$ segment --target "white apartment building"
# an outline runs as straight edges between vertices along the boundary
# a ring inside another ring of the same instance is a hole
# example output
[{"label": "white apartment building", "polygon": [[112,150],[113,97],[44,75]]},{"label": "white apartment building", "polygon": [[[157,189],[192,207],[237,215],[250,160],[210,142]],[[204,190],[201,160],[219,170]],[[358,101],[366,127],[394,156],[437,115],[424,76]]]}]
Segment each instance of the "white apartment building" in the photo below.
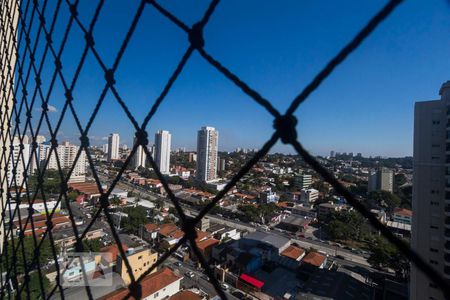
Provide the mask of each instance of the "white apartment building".
[{"label": "white apartment building", "polygon": [[206,126],[201,128],[198,132],[197,139],[197,158],[196,179],[200,181],[207,182],[214,180],[217,176],[218,137],[219,136],[218,132],[215,128]]},{"label": "white apartment building", "polygon": [[168,131],[162,130],[158,130],[155,135],[155,149],[154,158],[155,162],[159,169],[162,174],[170,174],[170,162],[171,140],[171,135]]},{"label": "white apartment building", "polygon": [[[56,153],[57,153],[61,169],[70,169],[75,161],[77,154],[79,150],[79,146],[74,145],[67,142],[64,142],[56,148]],[[86,172],[86,154],[84,150],[81,152],[76,164],[75,165],[69,181],[71,182],[80,181],[84,181]],[[52,151],[50,155],[51,147],[48,145],[41,145],[40,150],[40,156],[41,160],[40,164],[43,165],[48,158],[47,169],[54,169],[58,170],[58,163],[56,158],[55,151]]]},{"label": "white apartment building", "polygon": [[[34,173],[40,165],[40,162],[46,158],[41,158],[42,154],[41,155],[41,150],[43,147],[43,143],[47,142],[46,141],[46,138],[41,135],[37,135],[36,138],[37,147],[34,153],[30,153],[30,160],[31,160],[29,169],[30,173]],[[32,148],[30,144],[30,152],[33,152]]]},{"label": "white apartment building", "polygon": [[319,195],[319,191],[315,189],[311,188],[312,189],[302,189],[301,192],[301,196],[300,198],[301,202],[306,203],[312,203],[316,201],[318,199]]},{"label": "white apartment building", "polygon": [[[433,267],[448,280],[450,279],[450,125],[450,80],[442,85],[440,92],[441,99],[432,101],[416,102],[414,116],[413,191],[412,207],[413,215],[412,221],[411,244],[412,248]],[[431,281],[412,264],[411,269],[410,292],[410,299],[414,300],[425,299],[444,299],[443,295],[436,285]]]},{"label": "white apartment building", "polygon": [[120,158],[119,153],[119,147],[120,139],[119,134],[115,133],[113,133],[109,135],[108,140],[108,161],[110,161],[115,160]]},{"label": "white apartment building", "polygon": [[[24,175],[24,171],[25,171],[28,165],[30,156],[30,146],[27,141],[27,143],[25,143],[28,139],[23,138],[23,150],[20,149],[20,140],[18,137],[14,137],[12,145],[14,149],[10,153],[11,157],[9,161],[9,165],[7,174],[8,182],[9,186],[15,186],[19,187],[23,186],[23,183],[25,179]],[[15,176],[13,170],[15,167]]]},{"label": "white apartment building", "polygon": [[[133,157],[131,162],[131,166],[135,169],[137,169],[140,167],[144,167],[145,169],[146,163],[146,154],[143,147],[140,145],[139,145]],[[136,144],[137,140],[138,139],[134,138],[134,144]]]},{"label": "white apartment building", "polygon": [[294,177],[294,183],[296,186],[297,187],[301,189],[306,189],[310,187],[312,183],[312,175],[308,174],[301,174]]},{"label": "white apartment building", "polygon": [[369,174],[368,183],[368,192],[381,190],[391,192],[392,194],[394,187],[394,173],[393,171],[386,168],[381,168],[374,172],[373,172]]},{"label": "white apartment building", "polygon": [[102,146],[102,151],[106,154],[108,154],[108,143],[104,144]]}]

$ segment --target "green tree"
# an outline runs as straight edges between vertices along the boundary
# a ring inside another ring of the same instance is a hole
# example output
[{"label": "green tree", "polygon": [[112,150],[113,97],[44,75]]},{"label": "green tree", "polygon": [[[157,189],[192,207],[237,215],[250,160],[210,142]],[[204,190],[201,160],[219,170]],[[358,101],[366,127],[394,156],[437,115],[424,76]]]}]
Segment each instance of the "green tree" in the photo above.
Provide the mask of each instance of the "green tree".
[{"label": "green tree", "polygon": [[410,269],[410,265],[406,258],[399,252],[397,248],[382,237],[376,236],[371,244],[371,248],[372,252],[370,256],[367,261],[375,268],[382,268],[380,269],[388,268],[393,269],[399,279],[407,279],[409,275]]},{"label": "green tree", "polygon": [[[61,176],[58,170],[49,169],[45,171],[43,178],[42,185],[37,194],[41,195],[43,191],[45,195],[54,194],[59,194],[61,190]],[[28,185],[30,190],[35,191],[37,190],[39,176],[36,174],[34,174],[29,177]],[[67,174],[67,170],[62,170],[63,176],[65,178]]]},{"label": "green tree", "polygon": [[249,221],[254,222],[265,223],[269,217],[270,218],[275,213],[280,209],[273,203],[268,203],[270,204],[263,204],[258,207],[256,207],[252,205],[239,205],[238,208],[244,217],[244,221]]},{"label": "green tree", "polygon": [[[25,263],[29,266],[33,265],[37,268],[37,258],[35,261],[34,258],[36,248],[32,237],[25,237],[23,240],[23,249],[19,242],[19,238],[16,237],[14,240],[14,249],[11,239],[8,243],[6,248],[2,254],[5,257],[2,261],[3,268],[4,270],[14,262],[16,266],[17,275],[25,273]],[[48,238],[48,236],[42,243],[39,249],[39,260],[40,266],[45,265],[49,259],[53,259],[52,246]],[[59,250],[57,246],[53,245],[57,254],[58,254]],[[38,238],[37,241],[39,247],[40,241]],[[35,264],[32,264],[33,260]]]},{"label": "green tree", "polygon": [[157,198],[157,199],[153,201],[155,205],[155,207],[159,210],[163,208],[165,203],[164,200],[160,199],[161,198]]},{"label": "green tree", "polygon": [[363,225],[365,222],[364,218],[356,212],[352,211],[343,211],[339,212],[336,212],[330,215],[328,221],[324,227],[325,230],[332,240],[360,240],[364,231],[365,227]]},{"label": "green tree", "polygon": [[394,208],[399,206],[401,202],[401,200],[398,196],[386,191],[373,191],[369,193],[368,198],[370,205],[374,207],[380,207],[384,208],[388,211],[392,212]]},{"label": "green tree", "polygon": [[146,211],[142,207],[136,206],[138,207],[125,207],[124,212],[129,216],[122,219],[122,227],[126,232],[131,233],[139,233],[140,227],[148,222],[146,215]]},{"label": "green tree", "polygon": [[103,245],[100,240],[99,238],[95,239],[84,239],[82,240],[83,246],[85,251],[98,252],[99,252]]},{"label": "green tree", "polygon": [[110,200],[110,203],[116,207],[120,206],[121,202],[121,199],[119,197],[115,196]]},{"label": "green tree", "polygon": [[[30,298],[28,299],[45,299],[45,296],[42,295],[41,284],[40,286],[40,281],[42,281],[43,288],[46,295],[49,291],[50,284],[48,279],[45,275],[41,277],[39,277],[39,273],[36,271],[30,274],[30,280],[28,284],[28,285],[30,292]],[[27,299],[26,291],[26,287],[25,287],[21,295],[22,300],[23,299]]]},{"label": "green tree", "polygon": [[172,176],[168,178],[168,183],[171,184],[177,185],[182,183],[183,180],[178,176]]}]

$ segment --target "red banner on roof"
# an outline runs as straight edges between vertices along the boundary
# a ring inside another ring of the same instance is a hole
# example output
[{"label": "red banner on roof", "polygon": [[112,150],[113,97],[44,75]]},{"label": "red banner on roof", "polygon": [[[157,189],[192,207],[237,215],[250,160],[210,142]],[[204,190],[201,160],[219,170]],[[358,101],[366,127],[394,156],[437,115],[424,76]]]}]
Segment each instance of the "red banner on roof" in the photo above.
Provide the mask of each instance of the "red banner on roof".
[{"label": "red banner on roof", "polygon": [[238,278],[245,282],[259,289],[263,288],[264,282],[261,281],[244,273]]}]

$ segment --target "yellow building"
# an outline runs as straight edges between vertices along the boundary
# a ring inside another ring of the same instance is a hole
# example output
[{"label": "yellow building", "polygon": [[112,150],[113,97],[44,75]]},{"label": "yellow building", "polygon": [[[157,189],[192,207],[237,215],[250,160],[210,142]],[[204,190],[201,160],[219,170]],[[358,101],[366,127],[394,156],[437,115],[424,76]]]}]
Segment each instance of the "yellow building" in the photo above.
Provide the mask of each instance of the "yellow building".
[{"label": "yellow building", "polygon": [[[155,264],[158,258],[158,254],[150,249],[140,249],[140,250],[129,248],[126,257],[129,262],[135,279],[139,278],[142,274]],[[127,285],[131,283],[130,277],[124,261],[120,255],[119,255],[117,259],[117,263],[116,268],[121,277]],[[151,272],[153,273],[157,271],[156,268]]]}]

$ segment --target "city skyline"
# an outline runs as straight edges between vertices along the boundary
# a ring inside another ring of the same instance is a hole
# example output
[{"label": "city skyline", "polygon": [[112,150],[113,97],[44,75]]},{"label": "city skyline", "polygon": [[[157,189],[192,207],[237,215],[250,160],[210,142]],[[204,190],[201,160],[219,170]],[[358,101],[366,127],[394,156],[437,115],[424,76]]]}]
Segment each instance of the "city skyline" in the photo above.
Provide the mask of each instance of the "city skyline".
[{"label": "city skyline", "polygon": [[[448,6],[444,1],[431,5],[418,1],[407,1],[361,45],[359,51],[343,64],[324,82],[319,91],[313,93],[296,114],[299,120],[298,135],[306,148],[316,154],[327,155],[330,149],[341,152],[361,152],[368,156],[408,156],[412,155],[413,109],[416,99],[434,99],[440,84],[448,79],[449,62],[444,59],[450,51],[450,42],[442,39],[450,25],[447,14]],[[302,3],[298,2],[261,4],[255,13],[253,1],[246,3],[227,1],[219,5],[212,22],[205,30],[206,48],[221,62],[282,111],[311,79],[383,4],[375,1],[366,3],[350,0],[344,9],[337,9],[337,3]],[[195,149],[195,131],[204,124],[211,124],[220,129],[222,150],[231,150],[237,147],[260,148],[273,132],[273,119],[267,112],[216,71],[194,54],[160,107],[148,125],[147,132],[153,132],[158,128],[164,128],[178,137],[172,146]],[[118,91],[140,125],[160,93],[186,48],[188,40],[177,28],[150,10],[145,10],[146,16],[138,26],[116,74]],[[86,124],[104,85],[104,74],[89,54],[78,80],[73,102],[82,126]],[[111,129],[110,117],[114,116],[114,128],[130,146],[136,131],[115,99],[109,91],[88,134],[92,145],[99,145]],[[94,32],[98,52],[109,63],[119,45],[101,37],[112,31],[123,37],[138,3],[132,3],[120,12],[112,10],[113,2],[102,11],[102,17]],[[174,0],[167,8],[190,25],[201,16],[207,6],[207,2],[194,6]],[[67,113],[58,138],[76,142],[80,136],[72,117]],[[49,104],[54,108],[49,113],[50,122],[54,125],[62,112],[63,98],[50,97]],[[81,35],[72,37],[63,56],[78,57],[82,51],[76,45],[85,41]],[[77,66],[66,63],[62,71],[69,79]],[[277,143],[273,152],[294,153],[290,147]],[[63,95],[60,84],[56,83],[54,95]],[[265,21],[273,18],[278,20],[276,27]],[[85,6],[80,6],[80,15],[87,14]],[[240,45],[237,47],[224,47],[224,45]],[[55,36],[62,30],[56,27]]]}]

